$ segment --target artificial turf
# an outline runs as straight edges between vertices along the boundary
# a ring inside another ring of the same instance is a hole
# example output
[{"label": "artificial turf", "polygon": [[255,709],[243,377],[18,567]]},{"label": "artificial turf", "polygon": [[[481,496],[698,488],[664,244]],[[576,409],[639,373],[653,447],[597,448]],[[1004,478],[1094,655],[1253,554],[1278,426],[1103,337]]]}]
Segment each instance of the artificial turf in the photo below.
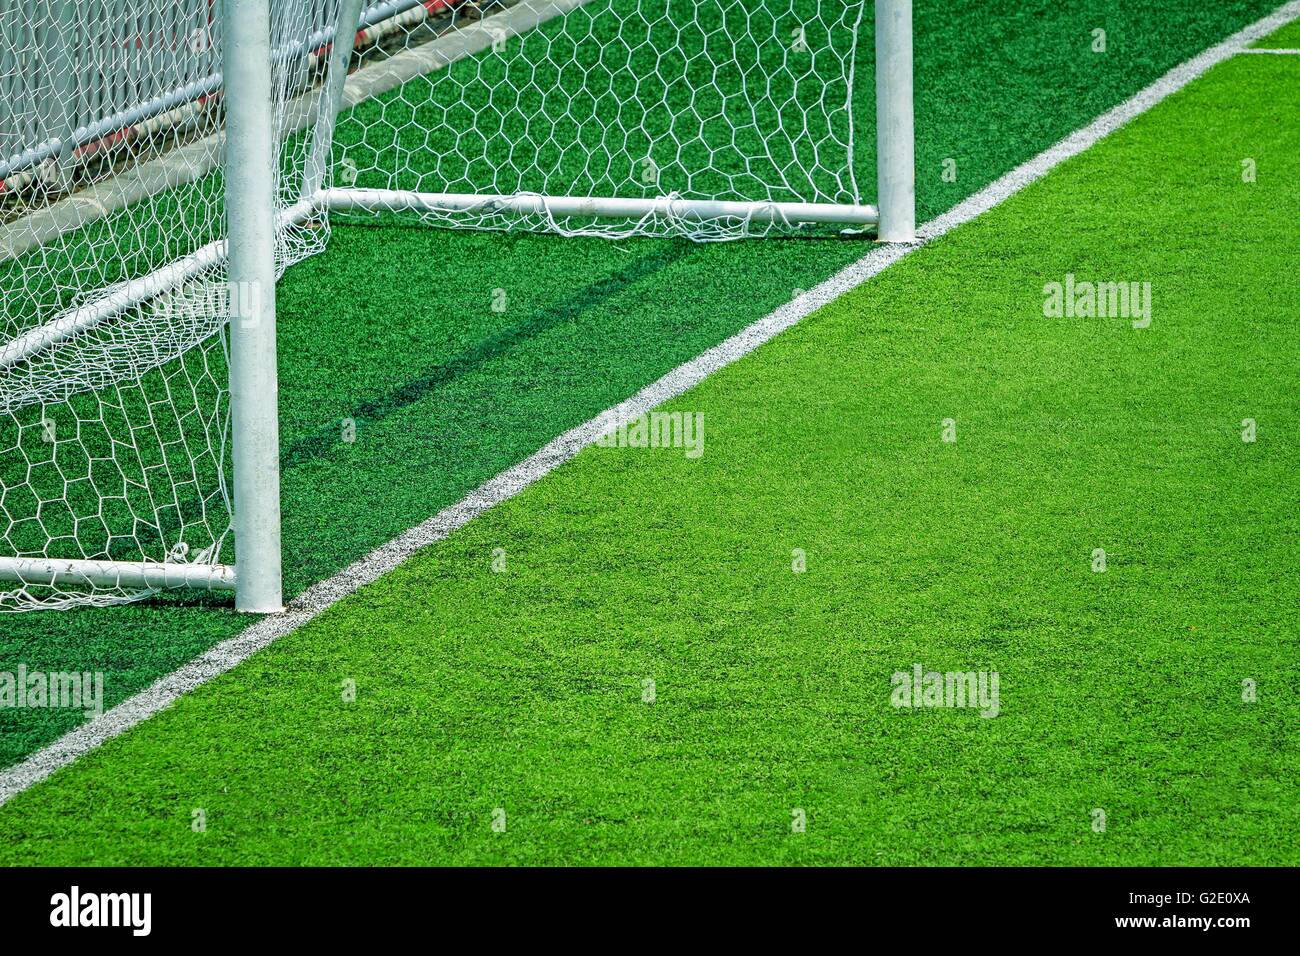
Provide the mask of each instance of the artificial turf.
[{"label": "artificial turf", "polygon": [[[647,240],[622,243],[398,228],[337,228],[328,251],[290,270],[279,289],[287,593],[293,595],[437,511],[556,435],[634,391],[860,256],[863,242],[797,241],[706,246]],[[916,3],[918,202],[922,219],[944,210],[1145,85],[1169,68],[1275,7],[1273,0],[1238,0],[1232,3],[1021,0],[930,0]],[[108,705],[120,701],[248,623],[221,602],[184,596],[132,607],[0,618],[0,670],[103,671]],[[77,710],[0,709],[0,766],[14,763],[82,721]],[[871,187],[874,158],[870,42],[865,42],[858,74],[859,180]],[[1108,30],[1107,53],[1092,53],[1093,28]],[[494,289],[506,289],[509,306],[502,314],[491,309]],[[358,420],[358,441],[342,441],[344,418]],[[956,179],[944,179],[945,158],[955,159]]]},{"label": "artificial turf", "polygon": [[[1290,367],[1300,341],[1289,293],[1300,264],[1293,210],[1300,195],[1297,60],[1238,56],[1000,207],[910,257],[669,405],[704,417],[705,453],[597,447],[216,681],[0,809],[0,860],[9,863],[853,863],[1294,864],[1300,860],[1296,680],[1297,403]],[[891,707],[891,675],[919,664],[937,671],[998,671],[1000,713]],[[1066,277],[1151,283],[1151,320],[1045,316],[1044,285]],[[1258,180],[1243,182],[1241,158],[1256,159]],[[806,552],[806,571],[792,570],[794,548]]]}]

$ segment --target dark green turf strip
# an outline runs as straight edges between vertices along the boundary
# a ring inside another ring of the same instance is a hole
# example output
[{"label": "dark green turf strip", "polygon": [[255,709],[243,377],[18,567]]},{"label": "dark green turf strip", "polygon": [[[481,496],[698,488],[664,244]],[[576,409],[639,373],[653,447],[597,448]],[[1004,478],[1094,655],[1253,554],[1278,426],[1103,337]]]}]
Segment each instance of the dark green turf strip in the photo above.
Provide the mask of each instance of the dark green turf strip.
[{"label": "dark green turf strip", "polygon": [[[911,257],[669,406],[705,416],[705,454],[592,448],[545,480],[160,715],[0,809],[0,860],[12,863],[851,863],[1296,864],[1297,614],[1295,483],[1300,451],[1292,367],[1299,340],[1290,291],[1300,265],[1294,209],[1300,196],[1300,93],[1293,61],[1240,56],[991,213]],[[997,670],[1001,714],[890,708],[890,675],[919,663],[933,670]],[[1127,318],[1045,318],[1043,287],[1066,276],[1152,283],[1152,326],[1140,330]],[[1271,174],[1242,183],[1241,156]],[[1109,552],[1104,574],[1089,570],[1096,547]],[[792,548],[807,552],[807,571],[791,573]],[[1242,418],[1258,422],[1257,441],[1241,441]],[[940,440],[945,418],[956,419],[957,442]],[[791,832],[793,810],[805,811],[808,832]],[[494,548],[506,552],[504,573],[490,570]],[[1243,702],[1243,680],[1256,681],[1258,700]]]},{"label": "dark green turf strip", "polygon": [[[291,595],[426,517],[561,432],[627,395],[860,256],[862,243],[792,241],[703,247],[652,241],[619,243],[405,229],[338,229],[328,252],[291,270],[280,289],[283,436],[288,452],[285,486],[286,576]],[[1239,0],[1235,3],[1020,0],[917,3],[918,191],[922,218],[947,208],[1194,54],[1273,8],[1273,0]],[[141,607],[0,618],[0,669],[104,670],[110,705],[248,623],[217,604],[169,600]],[[68,711],[0,710],[0,766],[12,763],[76,725],[81,717]],[[863,65],[858,130],[865,188],[870,191],[873,144],[871,70]],[[347,416],[361,419],[357,444],[328,444],[328,436]],[[1108,53],[1091,53],[1092,29],[1108,30]],[[504,314],[491,311],[493,289],[506,289],[510,306]],[[943,159],[956,159],[957,180],[942,180]]]}]

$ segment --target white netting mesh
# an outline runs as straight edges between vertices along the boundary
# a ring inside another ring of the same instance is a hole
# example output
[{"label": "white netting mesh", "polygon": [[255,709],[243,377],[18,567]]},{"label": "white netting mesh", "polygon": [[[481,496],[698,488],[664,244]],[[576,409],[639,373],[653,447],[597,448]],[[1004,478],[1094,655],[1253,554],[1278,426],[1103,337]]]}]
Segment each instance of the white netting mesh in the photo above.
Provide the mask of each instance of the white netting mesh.
[{"label": "white netting mesh", "polygon": [[[165,0],[15,0],[0,7],[0,414],[0,558],[215,563],[231,559],[228,482],[227,313],[222,174],[221,25],[219,3]],[[300,98],[318,79],[320,59],[304,46],[315,28],[336,18],[337,0],[277,0],[272,6],[275,114],[281,125],[278,162],[282,210],[299,199],[306,138],[291,135],[302,120]],[[22,581],[0,581],[0,610],[131,601],[143,592],[83,582],[56,588]],[[68,326],[169,266],[194,262],[183,281],[103,320]],[[324,246],[327,230],[295,226],[282,230],[277,252],[279,270]]]},{"label": "white netting mesh", "polygon": [[[857,0],[534,0],[469,3],[440,0],[417,7],[400,27],[364,37],[358,52],[366,56],[376,48],[391,54],[366,86],[369,97],[342,116],[335,137],[336,183],[362,188],[495,197],[466,210],[425,210],[419,215],[437,224],[477,228],[518,228],[605,236],[684,235],[697,239],[738,238],[774,228],[744,216],[704,222],[674,213],[690,199],[772,203],[861,203],[853,168],[851,99],[864,2]],[[605,219],[503,210],[499,198],[537,195],[679,200],[664,213]]]}]

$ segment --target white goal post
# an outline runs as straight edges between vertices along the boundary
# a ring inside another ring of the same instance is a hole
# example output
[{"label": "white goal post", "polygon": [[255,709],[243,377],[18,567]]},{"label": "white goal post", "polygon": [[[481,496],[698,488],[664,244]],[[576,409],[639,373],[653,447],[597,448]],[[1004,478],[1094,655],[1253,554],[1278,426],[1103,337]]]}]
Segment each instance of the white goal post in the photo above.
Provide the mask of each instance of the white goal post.
[{"label": "white goal post", "polygon": [[[437,225],[612,237],[663,236],[709,241],[842,229],[874,230],[880,242],[915,240],[911,0],[874,0],[876,203],[863,202],[857,186],[854,102],[869,0],[287,0],[220,0],[219,17],[167,0],[109,0],[124,39],[166,23],[187,41],[159,56],[77,63],[77,0],[17,0],[0,15],[0,98],[24,95],[30,111],[0,118],[0,433],[0,611],[123,603],[175,588],[233,591],[239,611],[266,613],[283,609],[275,289],[286,267],[325,248],[331,223],[409,217]],[[73,75],[99,77],[102,94],[75,93]],[[44,9],[48,24],[20,21],[25,7]]]}]

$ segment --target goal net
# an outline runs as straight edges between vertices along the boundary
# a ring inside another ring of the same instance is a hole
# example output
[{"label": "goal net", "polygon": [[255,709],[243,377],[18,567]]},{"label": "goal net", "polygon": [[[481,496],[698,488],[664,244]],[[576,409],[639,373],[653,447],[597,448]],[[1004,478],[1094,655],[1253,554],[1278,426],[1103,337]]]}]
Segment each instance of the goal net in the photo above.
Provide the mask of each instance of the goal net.
[{"label": "goal net", "polygon": [[362,39],[361,54],[388,41],[397,51],[357,86],[360,102],[342,116],[335,137],[336,186],[327,199],[334,210],[355,214],[413,213],[438,225],[612,236],[677,235],[702,240],[732,239],[819,221],[868,225],[854,169],[854,79],[865,6],[860,0],[507,0],[477,4],[429,3],[393,36]]},{"label": "goal net", "polygon": [[681,237],[702,241],[877,227],[881,239],[908,240],[913,231],[910,0],[875,0],[877,203],[863,203],[854,133],[870,84],[867,0],[8,0],[0,12],[0,611],[120,603],[176,587],[234,590],[241,611],[280,608],[279,478],[274,305],[276,279],[292,264],[325,248],[332,223],[420,222],[461,228],[546,231],[566,235]]}]

